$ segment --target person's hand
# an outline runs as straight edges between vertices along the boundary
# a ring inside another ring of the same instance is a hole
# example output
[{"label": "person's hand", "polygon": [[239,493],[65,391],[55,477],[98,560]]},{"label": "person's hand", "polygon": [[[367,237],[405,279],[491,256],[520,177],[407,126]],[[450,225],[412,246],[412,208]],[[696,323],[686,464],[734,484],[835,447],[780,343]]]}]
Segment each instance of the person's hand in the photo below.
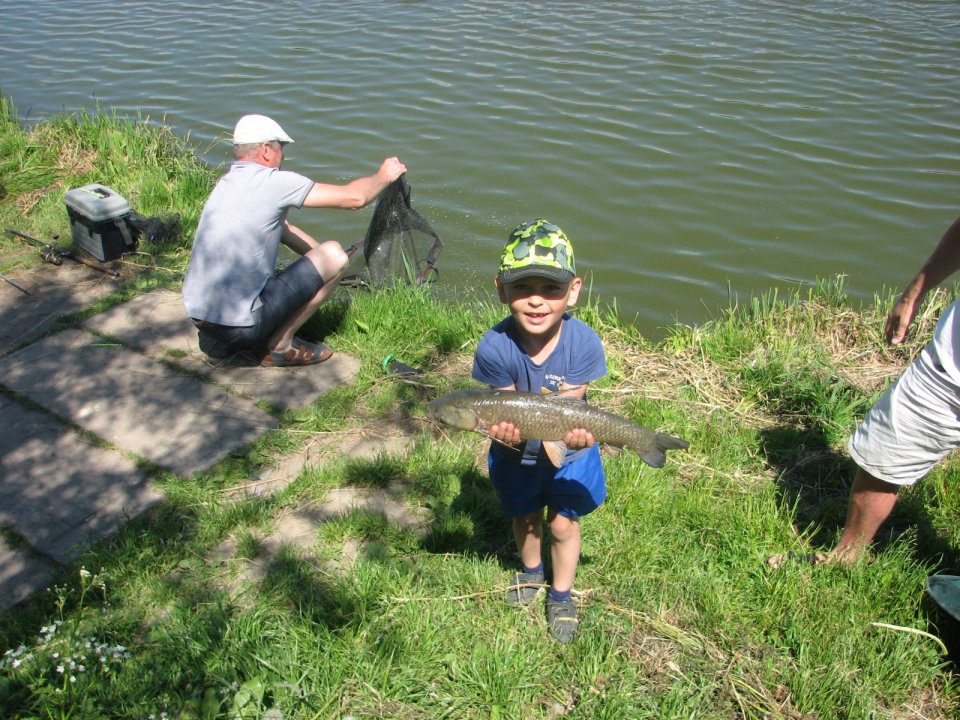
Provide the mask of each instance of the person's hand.
[{"label": "person's hand", "polygon": [[595,443],[595,436],[585,428],[577,428],[569,431],[563,440],[569,449],[576,450],[592,447]]},{"label": "person's hand", "polygon": [[491,439],[498,441],[511,446],[519,444],[521,437],[520,430],[516,426],[509,422],[501,422],[488,427],[487,432]]},{"label": "person's hand", "polygon": [[389,157],[383,161],[378,172],[388,183],[391,183],[405,173],[407,170],[406,166],[396,157]]},{"label": "person's hand", "polygon": [[901,344],[906,338],[909,326],[915,315],[920,299],[917,295],[905,292],[896,302],[888,315],[885,325],[885,333],[888,343],[895,345]]}]

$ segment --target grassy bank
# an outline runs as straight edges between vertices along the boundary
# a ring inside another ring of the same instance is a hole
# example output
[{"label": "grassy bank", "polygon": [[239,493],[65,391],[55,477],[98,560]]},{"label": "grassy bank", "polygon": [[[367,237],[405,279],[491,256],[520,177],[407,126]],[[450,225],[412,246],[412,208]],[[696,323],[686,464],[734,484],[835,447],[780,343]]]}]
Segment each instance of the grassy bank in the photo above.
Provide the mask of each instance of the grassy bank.
[{"label": "grassy bank", "polygon": [[[356,381],[281,419],[281,427],[239,455],[192,479],[157,475],[167,502],[67,566],[51,589],[0,619],[0,704],[6,717],[225,718],[950,718],[958,709],[953,667],[945,650],[952,629],[923,595],[924,579],[933,572],[960,573],[956,467],[949,462],[904,496],[873,557],[852,567],[766,566],[767,554],[829,546],[841,525],[853,467],[844,448],[846,436],[874,398],[916,352],[949,298],[945,292],[931,298],[906,348],[886,349],[880,336],[887,297],[864,309],[851,308],[839,278],[789,297],[761,296],[698,327],[673,326],[662,340],[649,342],[594,301],[577,311],[604,338],[611,373],[590,391],[593,403],[689,440],[690,451],[672,454],[666,469],[652,470],[630,452],[605,454],[609,501],[585,520],[579,588],[583,623],[576,643],[560,647],[548,637],[542,605],[519,613],[501,600],[516,559],[508,522],[500,515],[482,464],[483,438],[465,434],[435,434],[422,420],[427,399],[469,385],[470,354],[483,332],[503,311],[482,303],[441,304],[428,291],[342,292],[306,328],[363,363]],[[0,113],[0,222],[40,237],[67,232],[62,197],[68,188],[95,181],[114,187],[142,213],[180,212],[185,234],[179,245],[151,248],[109,303],[158,284],[177,289],[199,210],[216,174],[191,158],[188,147],[165,129],[101,115],[67,116],[24,133],[6,105]],[[313,436],[386,421],[409,428],[416,439],[409,452],[370,461],[328,457],[274,495],[249,497],[229,492]],[[237,588],[234,579],[264,556],[264,542],[282,517],[317,504],[340,488],[400,488],[405,505],[423,519],[413,526],[360,510],[323,524],[309,553],[285,549],[273,558],[261,581]],[[389,352],[426,371],[419,386],[385,377],[379,362]],[[0,246],[5,274],[37,259],[8,243]],[[225,542],[237,549],[227,563],[214,559]],[[357,548],[354,562],[341,562],[345,547]]]}]

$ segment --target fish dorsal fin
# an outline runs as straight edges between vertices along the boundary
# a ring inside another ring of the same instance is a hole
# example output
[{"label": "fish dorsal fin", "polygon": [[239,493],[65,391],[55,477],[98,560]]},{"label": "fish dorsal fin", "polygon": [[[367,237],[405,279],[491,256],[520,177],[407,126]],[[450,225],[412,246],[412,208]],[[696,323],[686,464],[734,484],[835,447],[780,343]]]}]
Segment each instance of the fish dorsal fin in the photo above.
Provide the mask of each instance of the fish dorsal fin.
[{"label": "fish dorsal fin", "polygon": [[549,459],[554,466],[558,468],[562,465],[566,455],[567,447],[565,443],[561,440],[555,441],[542,441],[542,445]]},{"label": "fish dorsal fin", "polygon": [[547,396],[554,395],[555,391],[547,387],[543,386],[541,386],[540,390],[540,394],[543,395]]}]

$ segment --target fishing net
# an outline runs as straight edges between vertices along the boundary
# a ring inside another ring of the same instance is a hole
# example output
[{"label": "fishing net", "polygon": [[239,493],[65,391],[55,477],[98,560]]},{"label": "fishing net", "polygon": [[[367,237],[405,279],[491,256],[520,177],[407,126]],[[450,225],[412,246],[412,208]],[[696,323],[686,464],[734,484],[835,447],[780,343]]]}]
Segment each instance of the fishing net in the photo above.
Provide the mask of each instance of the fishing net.
[{"label": "fishing net", "polygon": [[401,176],[383,191],[378,200],[362,246],[366,270],[360,274],[351,274],[344,278],[344,284],[368,284],[379,287],[400,282],[413,285],[418,285],[435,280],[438,274],[436,260],[442,248],[442,241],[424,217],[411,206],[411,190],[405,176]]},{"label": "fishing net", "polygon": [[127,223],[136,238],[141,238],[159,247],[170,247],[177,244],[180,239],[180,216],[176,214],[151,216],[147,217],[131,211],[127,217]]}]

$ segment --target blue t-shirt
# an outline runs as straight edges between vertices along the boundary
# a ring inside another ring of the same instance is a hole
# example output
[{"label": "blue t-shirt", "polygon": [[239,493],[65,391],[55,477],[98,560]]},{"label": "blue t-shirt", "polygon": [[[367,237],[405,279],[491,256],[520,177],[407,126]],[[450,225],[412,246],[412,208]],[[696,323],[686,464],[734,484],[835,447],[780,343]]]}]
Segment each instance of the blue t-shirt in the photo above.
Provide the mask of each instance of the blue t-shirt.
[{"label": "blue t-shirt", "polygon": [[249,326],[253,324],[253,311],[262,305],[259,296],[269,278],[273,275],[285,220],[290,207],[301,207],[314,184],[312,180],[297,173],[267,167],[252,161],[237,161],[217,183],[204,207],[195,236],[191,257],[184,280],[182,293],[186,312],[190,317],[228,326]]},{"label": "blue t-shirt", "polygon": [[[593,329],[581,321],[565,313],[563,317],[558,343],[547,359],[540,365],[536,364],[516,340],[514,320],[509,317],[497,324],[482,337],[475,354],[472,377],[482,383],[495,387],[515,386],[518,391],[542,392],[544,388],[551,392],[557,392],[562,384],[582,385],[602,377],[607,373],[605,357],[601,341]],[[531,440],[521,444],[517,451],[494,441],[492,450],[497,457],[524,464],[551,464],[541,449],[541,442]],[[566,462],[579,458],[587,449],[567,452]]]}]

